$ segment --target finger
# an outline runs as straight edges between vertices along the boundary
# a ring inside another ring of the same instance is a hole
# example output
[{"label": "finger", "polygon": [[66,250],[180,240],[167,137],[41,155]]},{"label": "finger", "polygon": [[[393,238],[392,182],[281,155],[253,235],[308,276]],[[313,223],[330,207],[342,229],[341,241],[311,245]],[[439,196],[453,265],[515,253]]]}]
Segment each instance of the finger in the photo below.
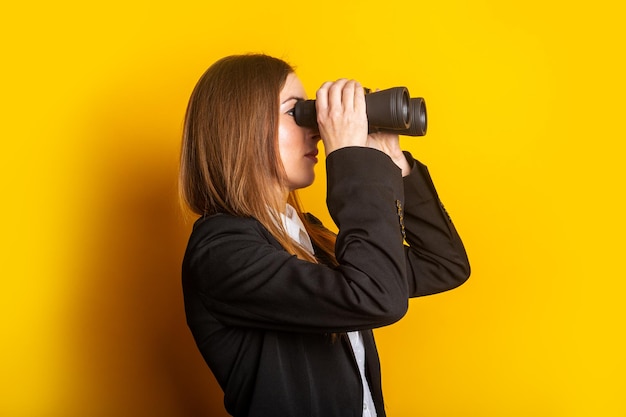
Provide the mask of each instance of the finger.
[{"label": "finger", "polygon": [[323,111],[325,112],[328,107],[328,100],[329,90],[333,83],[329,81],[323,83],[321,87],[317,90],[316,95],[316,105],[318,112]]},{"label": "finger", "polygon": [[343,114],[343,110],[344,110],[342,101],[343,97],[343,90],[345,86],[348,81],[347,79],[340,79],[331,84],[329,89],[328,98],[328,106],[329,112],[334,113]]},{"label": "finger", "polygon": [[355,82],[355,89],[353,97],[354,107],[355,111],[360,112],[365,112],[365,106],[366,108],[365,99],[365,93],[363,88],[359,82]]},{"label": "finger", "polygon": [[342,105],[345,111],[353,112],[354,110],[355,83],[353,80],[347,80],[343,87],[342,92]]}]

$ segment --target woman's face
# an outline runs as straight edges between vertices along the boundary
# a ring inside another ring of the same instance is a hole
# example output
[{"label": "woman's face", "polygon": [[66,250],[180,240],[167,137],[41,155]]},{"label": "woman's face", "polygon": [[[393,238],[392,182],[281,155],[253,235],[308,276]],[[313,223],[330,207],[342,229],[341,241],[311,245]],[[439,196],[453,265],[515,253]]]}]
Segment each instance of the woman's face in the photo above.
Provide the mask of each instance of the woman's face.
[{"label": "woman's face", "polygon": [[295,74],[291,73],[287,78],[284,86],[280,94],[280,110],[278,136],[278,142],[280,157],[287,176],[287,185],[290,191],[308,186],[312,184],[315,176],[314,167],[317,162],[317,144],[320,139],[319,133],[314,129],[298,126],[295,121],[294,112],[295,104],[299,101],[307,99],[303,85]]}]

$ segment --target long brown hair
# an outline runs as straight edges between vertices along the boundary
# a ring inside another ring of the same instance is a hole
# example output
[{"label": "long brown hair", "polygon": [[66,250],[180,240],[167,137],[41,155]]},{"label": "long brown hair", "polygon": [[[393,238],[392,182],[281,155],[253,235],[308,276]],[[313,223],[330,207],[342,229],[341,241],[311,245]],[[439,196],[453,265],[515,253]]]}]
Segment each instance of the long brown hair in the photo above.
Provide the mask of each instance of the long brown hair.
[{"label": "long brown hair", "polygon": [[[213,64],[202,76],[195,87],[190,98],[184,122],[179,178],[179,189],[182,201],[194,214],[205,216],[220,213],[256,218],[277,240],[286,250],[302,259],[317,261],[311,255],[292,240],[283,228],[279,213],[284,211],[285,173],[278,151],[279,96],[287,77],[294,69],[285,61],[262,54],[227,56]],[[291,192],[288,200],[296,209],[314,243],[334,262],[334,236],[328,231],[309,223],[303,214],[295,192]]]}]

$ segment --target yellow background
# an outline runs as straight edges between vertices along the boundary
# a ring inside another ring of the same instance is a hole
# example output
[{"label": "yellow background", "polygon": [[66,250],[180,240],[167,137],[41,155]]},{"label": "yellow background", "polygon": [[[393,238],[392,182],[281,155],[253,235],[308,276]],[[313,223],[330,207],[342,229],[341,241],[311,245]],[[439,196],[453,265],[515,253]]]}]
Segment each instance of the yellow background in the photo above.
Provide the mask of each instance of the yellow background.
[{"label": "yellow background", "polygon": [[[403,146],[429,166],[440,194],[465,241],[473,267],[471,281],[453,292],[411,301],[410,313],[399,324],[377,331],[389,417],[516,416],[626,416],[624,222],[624,96],[624,8],[619,1],[390,0],[349,1],[136,2],[113,0],[106,2],[15,2],[3,5],[0,20],[1,43],[2,229],[0,312],[0,416],[13,417],[223,416],[220,391],[201,359],[184,324],[179,275],[180,262],[191,224],[182,218],[176,200],[176,174],[182,116],[191,90],[204,69],[225,54],[263,51],[293,62],[311,97],[323,80],[354,77],[374,89],[406,85],[413,95],[426,97],[430,125],[426,138],[402,138]],[[324,178],[320,163],[319,183],[301,195],[307,208],[329,222],[324,205]]]}]

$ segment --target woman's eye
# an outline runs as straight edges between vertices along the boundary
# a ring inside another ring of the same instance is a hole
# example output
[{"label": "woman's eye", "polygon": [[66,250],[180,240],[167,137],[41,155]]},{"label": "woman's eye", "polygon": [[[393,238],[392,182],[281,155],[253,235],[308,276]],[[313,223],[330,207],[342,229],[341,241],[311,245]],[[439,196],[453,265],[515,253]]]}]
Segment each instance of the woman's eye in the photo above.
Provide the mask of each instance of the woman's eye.
[{"label": "woman's eye", "polygon": [[286,114],[292,117],[295,117],[295,107],[291,109],[286,112]]}]

